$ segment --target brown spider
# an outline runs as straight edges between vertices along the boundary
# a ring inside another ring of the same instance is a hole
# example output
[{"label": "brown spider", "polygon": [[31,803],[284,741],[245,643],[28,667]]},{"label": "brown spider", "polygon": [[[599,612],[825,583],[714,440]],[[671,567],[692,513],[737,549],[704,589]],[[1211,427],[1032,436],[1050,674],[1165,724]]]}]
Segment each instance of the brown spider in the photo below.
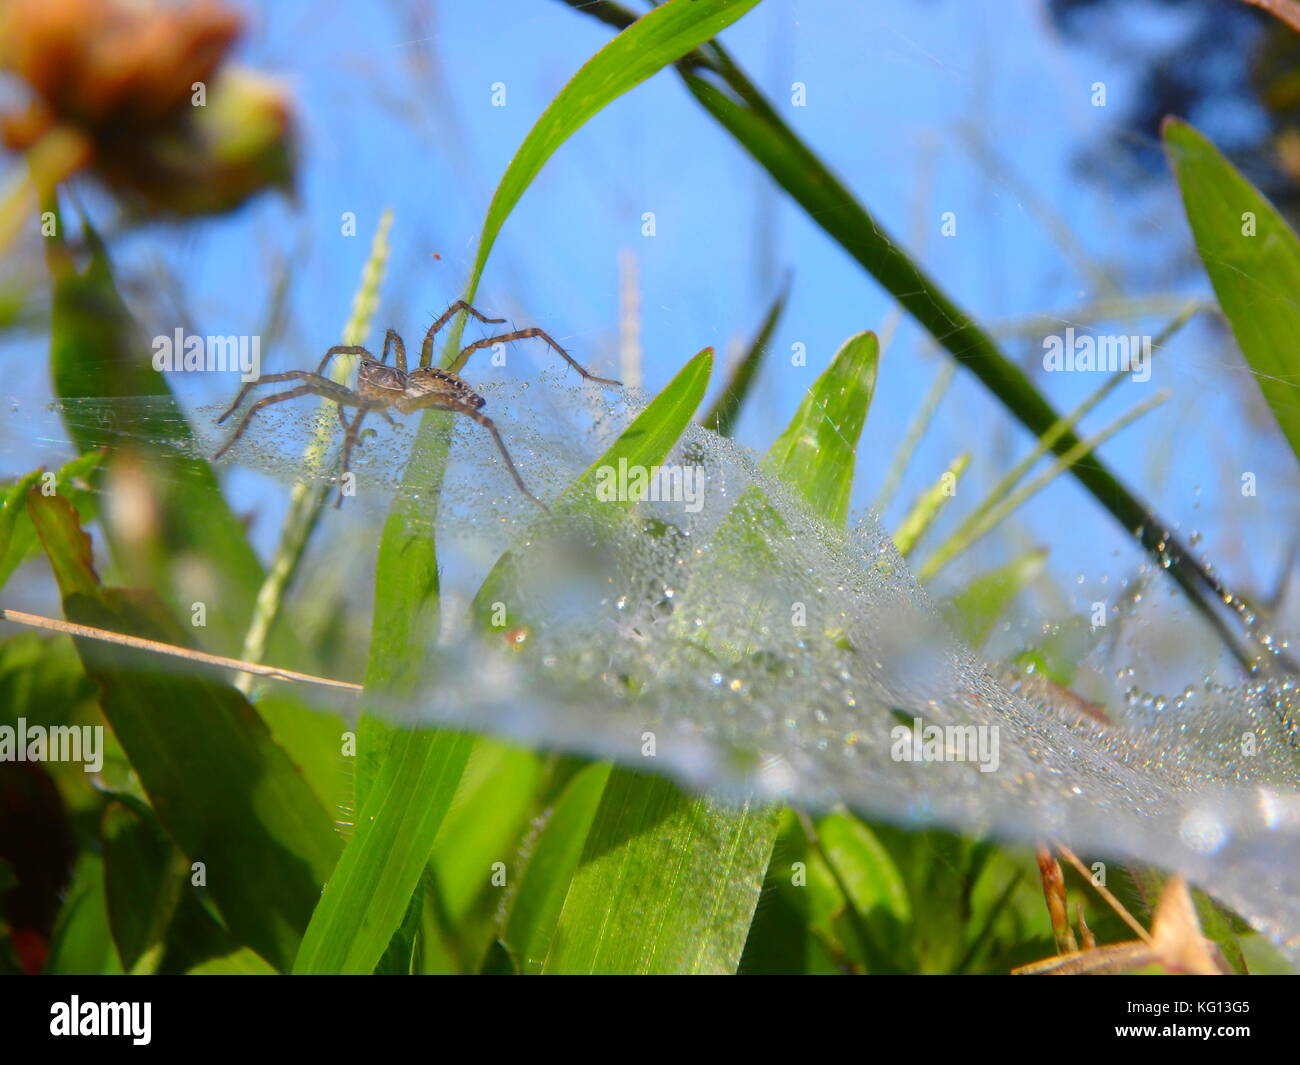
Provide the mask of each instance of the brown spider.
[{"label": "brown spider", "polygon": [[[334,401],[345,432],[341,473],[348,474],[353,446],[360,446],[360,426],[367,413],[377,412],[392,424],[389,409],[405,414],[424,409],[450,411],[472,419],[490,433],[511,475],[521,492],[545,511],[549,509],[527,489],[493,421],[479,411],[486,403],[457,375],[473,352],[491,345],[532,337],[540,337],[587,380],[618,387],[621,382],[594,376],[572,358],[543,329],[530,327],[475,341],[462,349],[447,371],[431,365],[435,335],[454,314],[463,310],[484,323],[499,324],[506,320],[486,317],[462,300],[456,300],[429,328],[422,345],[419,366],[408,372],[404,342],[394,329],[387,329],[381,358],[377,362],[365,347],[345,345],[328,348],[316,372],[295,371],[267,374],[245,384],[228,410],[218,420],[219,425],[237,409],[250,389],[259,385],[301,379],[304,384],[254,402],[230,438],[213,457],[218,458],[238,441],[257,412],[268,405],[312,394]],[[340,354],[362,355],[355,391],[323,375],[331,359]],[[342,409],[348,405],[359,409],[350,423]],[[390,349],[395,350],[395,366],[386,365]],[[344,491],[341,485],[335,507],[341,506]]]}]

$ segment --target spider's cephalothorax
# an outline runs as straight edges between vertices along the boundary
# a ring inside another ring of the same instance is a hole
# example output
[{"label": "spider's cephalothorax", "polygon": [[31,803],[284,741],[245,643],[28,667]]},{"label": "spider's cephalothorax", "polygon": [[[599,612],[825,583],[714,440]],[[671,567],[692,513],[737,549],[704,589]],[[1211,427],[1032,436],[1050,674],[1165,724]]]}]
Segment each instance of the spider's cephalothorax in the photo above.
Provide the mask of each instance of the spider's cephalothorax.
[{"label": "spider's cephalothorax", "polygon": [[[542,509],[548,509],[526,487],[492,420],[480,412],[486,402],[457,375],[474,351],[500,343],[532,337],[542,338],[587,380],[617,386],[618,381],[597,377],[578,364],[544,331],[534,326],[479,340],[463,348],[447,370],[431,366],[434,338],[441,327],[457,312],[462,310],[483,322],[497,325],[505,320],[486,317],[459,299],[432,324],[423,341],[419,366],[408,372],[404,343],[394,329],[387,330],[381,358],[377,360],[364,347],[349,345],[328,348],[316,372],[292,371],[264,375],[244,385],[229,409],[218,420],[218,424],[235,412],[250,389],[262,384],[294,380],[304,382],[292,389],[263,398],[252,404],[232,435],[214,457],[219,457],[240,438],[257,412],[268,405],[313,393],[335,402],[345,433],[342,460],[342,474],[349,473],[352,449],[360,444],[360,426],[367,413],[376,412],[387,419],[391,410],[404,414],[426,409],[449,411],[467,416],[489,432],[519,490]],[[355,391],[323,375],[328,363],[339,354],[362,355]],[[358,410],[350,422],[342,409],[349,406]],[[395,366],[386,365],[390,350],[395,354]],[[342,486],[335,506],[342,505]]]}]

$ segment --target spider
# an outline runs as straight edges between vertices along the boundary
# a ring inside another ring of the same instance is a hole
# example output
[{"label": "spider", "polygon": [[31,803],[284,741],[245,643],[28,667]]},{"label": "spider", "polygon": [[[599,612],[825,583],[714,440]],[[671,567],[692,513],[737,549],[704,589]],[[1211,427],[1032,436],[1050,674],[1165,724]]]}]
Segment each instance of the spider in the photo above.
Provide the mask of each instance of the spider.
[{"label": "spider", "polygon": [[[367,413],[377,412],[393,425],[389,410],[404,414],[426,409],[449,411],[470,418],[489,432],[520,492],[546,512],[549,508],[528,490],[493,421],[479,411],[486,402],[457,375],[474,351],[499,343],[534,337],[541,338],[587,380],[618,387],[622,382],[595,376],[578,363],[541,328],[529,327],[474,341],[463,349],[446,371],[431,365],[435,335],[457,311],[464,311],[486,324],[502,324],[506,319],[486,317],[463,300],[456,300],[431,326],[423,339],[418,367],[408,371],[404,341],[394,329],[387,329],[381,357],[378,361],[364,346],[340,345],[329,348],[315,373],[295,370],[263,375],[243,386],[228,410],[217,420],[220,425],[239,407],[249,390],[260,385],[293,380],[303,381],[301,385],[257,400],[248,410],[232,435],[213,458],[219,458],[239,440],[258,411],[269,405],[312,394],[334,401],[345,434],[342,456],[342,474],[349,473],[352,449],[361,445],[360,426]],[[323,375],[327,366],[337,356],[347,354],[362,356],[355,391]],[[356,416],[349,421],[343,407],[357,407]],[[341,484],[335,507],[341,506],[344,496]],[[395,353],[395,366],[386,365],[390,351]]]}]

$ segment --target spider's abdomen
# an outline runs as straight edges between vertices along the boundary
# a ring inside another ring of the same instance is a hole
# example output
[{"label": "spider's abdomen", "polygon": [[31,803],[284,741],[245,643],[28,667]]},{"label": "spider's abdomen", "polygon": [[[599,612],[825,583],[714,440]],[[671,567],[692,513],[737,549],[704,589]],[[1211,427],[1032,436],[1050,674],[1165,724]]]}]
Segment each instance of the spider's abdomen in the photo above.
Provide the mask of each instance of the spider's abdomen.
[{"label": "spider's abdomen", "polygon": [[455,374],[435,367],[421,367],[408,373],[404,399],[414,407],[427,405],[432,401],[446,401],[470,407],[477,410],[485,405],[485,400],[477,394]]}]

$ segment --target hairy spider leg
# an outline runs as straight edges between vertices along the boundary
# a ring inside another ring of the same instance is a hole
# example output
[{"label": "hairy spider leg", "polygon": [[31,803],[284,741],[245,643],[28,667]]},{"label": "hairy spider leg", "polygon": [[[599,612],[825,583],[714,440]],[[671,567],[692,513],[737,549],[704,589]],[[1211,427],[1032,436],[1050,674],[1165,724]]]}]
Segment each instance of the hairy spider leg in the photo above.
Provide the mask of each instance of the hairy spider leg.
[{"label": "hairy spider leg", "polygon": [[247,393],[253,388],[264,384],[295,380],[302,380],[318,385],[328,390],[317,393],[328,398],[335,398],[336,394],[352,397],[351,391],[328,378],[306,371],[293,370],[270,374],[265,374],[250,382],[245,383],[230,406],[217,420],[217,424],[221,424],[239,407]]},{"label": "hairy spider leg", "polygon": [[524,495],[544,511],[549,513],[549,507],[529,491],[510,455],[494,422],[471,405],[449,402],[443,400],[420,405],[429,409],[448,411],[466,416],[487,430],[492,437],[512,478],[520,491]]},{"label": "hairy spider leg", "polygon": [[393,328],[387,328],[385,336],[385,341],[380,361],[381,364],[386,364],[389,352],[391,347],[395,348],[395,366],[405,374],[407,368],[405,347],[402,337]]},{"label": "hairy spider leg", "polygon": [[[344,485],[343,480],[350,471],[351,455],[354,446],[361,446],[360,437],[360,426],[365,416],[372,411],[378,409],[374,406],[362,403],[359,407],[356,416],[349,425],[342,415],[342,408],[340,407],[340,417],[346,429],[341,460],[339,492],[335,504],[335,510],[340,508],[344,498]],[[388,418],[387,411],[383,411],[384,416]]]},{"label": "hairy spider leg", "polygon": [[[347,389],[331,381],[303,371],[287,371],[282,374],[266,375],[241,389],[240,399],[251,385],[291,379],[306,379],[308,383],[286,391],[262,398],[250,406],[232,436],[215,454],[213,458],[219,458],[239,440],[256,414],[266,406],[311,394],[315,394],[342,404],[357,405],[357,397]],[[238,398],[230,409],[217,420],[219,425],[239,404]]]},{"label": "hairy spider leg", "polygon": [[474,352],[493,345],[521,339],[534,338],[541,338],[585,379],[602,384],[614,386],[622,386],[620,381],[602,378],[591,373],[570,356],[560,345],[543,330],[537,327],[530,327],[478,340],[465,347],[459,354],[449,369],[453,373],[459,373]]},{"label": "hairy spider leg", "polygon": [[490,324],[500,324],[505,322],[505,318],[491,318],[484,315],[463,300],[455,300],[439,318],[435,320],[426,334],[421,348],[420,367],[427,367],[431,366],[433,344],[436,334],[451,318],[457,311],[465,311],[482,322]]},{"label": "hairy spider leg", "polygon": [[374,358],[367,348],[357,345],[337,345],[328,348],[318,368],[317,374],[323,376],[327,366],[334,357],[344,354],[357,355],[362,355],[368,358]]},{"label": "hairy spider leg", "polygon": [[[385,341],[379,363],[386,365],[390,349],[396,348],[396,367],[404,372],[407,370],[404,342],[396,330],[390,328],[386,330]],[[357,345],[338,345],[328,348],[316,372],[320,375],[324,375],[326,366],[335,357],[342,354],[361,355],[373,360],[373,356],[367,348]]]},{"label": "hairy spider leg", "polygon": [[[345,430],[348,428],[348,422],[343,406],[337,403],[335,408],[342,426]],[[375,411],[391,426],[396,427],[396,423],[391,416],[388,411],[382,408],[376,408]],[[361,447],[364,443],[359,437],[356,446]]]}]

